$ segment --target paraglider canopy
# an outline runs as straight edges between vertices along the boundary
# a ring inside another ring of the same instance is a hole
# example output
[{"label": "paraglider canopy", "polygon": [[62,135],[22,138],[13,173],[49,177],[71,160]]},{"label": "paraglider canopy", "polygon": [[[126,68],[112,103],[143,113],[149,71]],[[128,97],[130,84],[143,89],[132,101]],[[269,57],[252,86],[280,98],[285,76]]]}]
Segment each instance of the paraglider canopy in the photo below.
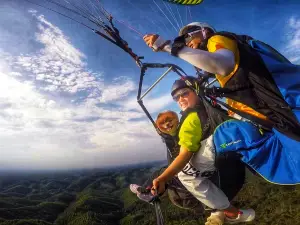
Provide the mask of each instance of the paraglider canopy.
[{"label": "paraglider canopy", "polygon": [[164,1],[176,4],[185,5],[197,5],[203,2],[203,0],[164,0]]}]

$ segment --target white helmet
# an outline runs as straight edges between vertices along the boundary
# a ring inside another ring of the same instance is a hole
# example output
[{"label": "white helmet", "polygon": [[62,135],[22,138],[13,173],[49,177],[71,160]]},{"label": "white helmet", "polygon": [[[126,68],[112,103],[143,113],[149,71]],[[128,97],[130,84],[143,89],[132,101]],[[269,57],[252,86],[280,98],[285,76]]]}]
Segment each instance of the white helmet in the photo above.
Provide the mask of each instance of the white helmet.
[{"label": "white helmet", "polygon": [[216,32],[215,28],[214,28],[208,24],[204,22],[193,22],[181,28],[181,29],[179,33],[180,36],[184,34],[185,34],[188,29],[188,28],[193,27],[199,27],[203,29],[204,28],[208,28],[214,31],[215,32]]}]

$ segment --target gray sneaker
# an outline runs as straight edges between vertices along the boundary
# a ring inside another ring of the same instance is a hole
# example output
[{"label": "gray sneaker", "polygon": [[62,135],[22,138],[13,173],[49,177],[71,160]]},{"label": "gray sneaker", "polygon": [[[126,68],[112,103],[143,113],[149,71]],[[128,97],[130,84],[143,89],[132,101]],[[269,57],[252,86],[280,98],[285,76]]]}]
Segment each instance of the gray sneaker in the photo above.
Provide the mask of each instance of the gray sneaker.
[{"label": "gray sneaker", "polygon": [[154,197],[151,193],[147,194],[139,193],[138,192],[137,197],[143,201],[150,202],[153,200]]},{"label": "gray sneaker", "polygon": [[131,191],[135,194],[138,194],[139,193],[138,189],[142,186],[140,186],[136,184],[130,184],[130,187],[129,187]]},{"label": "gray sneaker", "polygon": [[147,202],[151,202],[151,200],[152,200],[154,196],[152,195],[150,191],[148,193],[144,193],[140,190],[144,189],[140,186],[136,184],[130,184],[130,190],[135,194],[137,194],[137,197],[141,200]]}]

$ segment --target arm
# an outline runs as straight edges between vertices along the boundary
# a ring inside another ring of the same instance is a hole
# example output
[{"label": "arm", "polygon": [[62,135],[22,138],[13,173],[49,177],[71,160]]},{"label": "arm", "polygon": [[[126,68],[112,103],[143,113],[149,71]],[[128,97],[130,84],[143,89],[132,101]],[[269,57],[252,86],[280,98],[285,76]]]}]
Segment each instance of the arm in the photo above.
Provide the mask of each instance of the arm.
[{"label": "arm", "polygon": [[152,193],[155,194],[155,189],[159,193],[163,193],[165,189],[165,183],[170,180],[183,169],[190,160],[194,154],[194,153],[198,151],[200,146],[200,142],[202,134],[201,125],[199,118],[196,112],[191,112],[187,117],[182,124],[178,135],[179,139],[178,143],[180,147],[180,151],[178,156],[174,160],[168,168],[157,178],[153,180],[153,184]]},{"label": "arm", "polygon": [[189,150],[184,147],[182,147],[180,148],[180,152],[179,154],[169,166],[157,179],[162,180],[166,182],[170,180],[177,174],[182,170],[189,161],[193,155],[193,152],[187,151]]},{"label": "arm", "polygon": [[[223,48],[217,49],[212,52],[204,51],[199,49],[195,49],[187,47],[185,47],[179,52],[178,57],[197,67],[206,71],[212,73],[224,76],[228,75],[234,70],[235,66],[235,58],[234,51],[231,49],[234,48],[234,44],[229,42],[225,40],[222,40],[224,44],[231,46],[231,48]],[[156,51],[165,51],[171,53],[171,45],[160,37],[161,36],[155,35],[150,34],[143,37],[146,44]]]},{"label": "arm", "polygon": [[[179,52],[178,57],[180,58],[195,66],[208,72],[225,76],[231,73],[234,69],[235,64],[235,60],[234,53],[231,51],[227,49],[220,49],[216,51],[213,53],[210,52],[197,49],[193,49],[188,47],[185,47]],[[171,47],[172,46],[169,45],[165,46],[164,50],[170,53],[171,53]]]}]

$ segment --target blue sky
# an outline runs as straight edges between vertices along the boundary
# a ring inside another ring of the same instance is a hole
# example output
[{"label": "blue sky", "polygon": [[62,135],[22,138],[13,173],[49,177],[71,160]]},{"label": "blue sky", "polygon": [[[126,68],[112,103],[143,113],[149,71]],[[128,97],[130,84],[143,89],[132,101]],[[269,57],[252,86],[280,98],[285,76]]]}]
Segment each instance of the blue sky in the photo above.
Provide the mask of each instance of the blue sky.
[{"label": "blue sky", "polygon": [[[136,98],[139,75],[139,69],[131,58],[123,51],[82,26],[55,13],[21,0],[2,0],[0,4],[0,136],[0,169],[56,169],[111,166],[156,160],[166,158],[165,147],[137,103]],[[181,25],[196,21],[210,22],[217,30],[223,30],[250,35],[272,45],[293,62],[300,65],[300,3],[296,0],[279,1],[267,0],[241,1],[205,0],[203,4],[189,8],[185,7],[165,4],[160,0],[121,0],[107,1],[99,1],[117,19],[125,22],[142,33],[157,33],[168,39],[175,38]],[[156,53],[147,47],[139,35],[120,23],[114,22],[135,53],[145,57],[144,62],[163,62],[174,63],[180,66],[191,76],[194,72],[192,66],[165,53]],[[179,110],[172,101],[169,91],[176,75],[169,74],[144,100],[146,106],[154,116],[162,110],[171,109]],[[145,79],[145,85],[149,86],[156,78],[162,74],[163,70],[150,70]],[[43,1],[31,0],[49,7],[58,8]],[[75,16],[79,21],[85,21]]]}]

